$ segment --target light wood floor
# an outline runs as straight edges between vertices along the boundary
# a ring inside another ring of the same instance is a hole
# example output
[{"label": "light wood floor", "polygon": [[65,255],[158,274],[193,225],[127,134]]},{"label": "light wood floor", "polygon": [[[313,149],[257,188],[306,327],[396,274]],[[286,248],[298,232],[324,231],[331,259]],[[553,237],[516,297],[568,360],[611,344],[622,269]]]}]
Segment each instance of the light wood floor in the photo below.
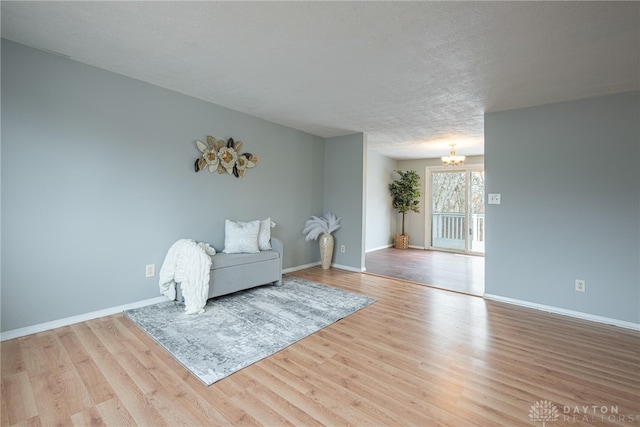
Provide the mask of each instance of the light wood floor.
[{"label": "light wood floor", "polygon": [[[376,298],[378,302],[207,388],[203,385],[151,339],[120,314],[3,342],[1,346],[2,366],[1,426],[17,425],[48,426],[131,425],[168,426],[232,425],[427,426],[438,425],[461,426],[542,426],[542,422],[528,418],[533,404],[547,400],[556,406],[560,418],[545,425],[640,425],[640,332],[578,320],[370,275],[316,267],[291,274]],[[608,411],[607,418],[600,421],[602,407]],[[564,417],[576,415],[579,422],[570,422]],[[572,415],[564,415],[564,406],[570,407]]]},{"label": "light wood floor", "polygon": [[367,273],[385,276],[410,281],[457,292],[480,296],[484,294],[485,267],[484,258],[480,256],[464,255],[448,252],[407,248],[409,249],[397,249],[392,247],[366,253],[365,262]]}]

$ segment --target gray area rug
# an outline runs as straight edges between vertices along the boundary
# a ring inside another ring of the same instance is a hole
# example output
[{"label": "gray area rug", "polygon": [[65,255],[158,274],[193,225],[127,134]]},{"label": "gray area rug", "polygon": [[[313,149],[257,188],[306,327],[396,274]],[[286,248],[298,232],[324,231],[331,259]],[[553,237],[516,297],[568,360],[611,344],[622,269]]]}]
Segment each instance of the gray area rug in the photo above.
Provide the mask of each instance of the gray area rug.
[{"label": "gray area rug", "polygon": [[208,300],[204,313],[197,315],[187,315],[184,311],[184,304],[173,301],[164,302],[124,312],[130,319],[153,338],[207,386],[243,368],[283,349],[303,338],[373,303],[376,299],[285,275],[281,286],[268,285]]}]

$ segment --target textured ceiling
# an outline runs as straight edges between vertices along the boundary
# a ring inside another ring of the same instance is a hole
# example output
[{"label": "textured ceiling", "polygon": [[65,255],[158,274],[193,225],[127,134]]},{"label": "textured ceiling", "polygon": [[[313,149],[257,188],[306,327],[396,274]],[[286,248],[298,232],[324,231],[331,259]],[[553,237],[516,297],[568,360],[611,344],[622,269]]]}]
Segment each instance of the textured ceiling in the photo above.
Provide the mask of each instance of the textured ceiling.
[{"label": "textured ceiling", "polygon": [[323,137],[366,132],[370,148],[396,159],[436,157],[447,153],[449,142],[456,142],[459,155],[483,154],[483,113],[640,89],[640,3],[634,2],[58,2],[1,2],[2,38],[66,55],[72,59],[154,84]]}]

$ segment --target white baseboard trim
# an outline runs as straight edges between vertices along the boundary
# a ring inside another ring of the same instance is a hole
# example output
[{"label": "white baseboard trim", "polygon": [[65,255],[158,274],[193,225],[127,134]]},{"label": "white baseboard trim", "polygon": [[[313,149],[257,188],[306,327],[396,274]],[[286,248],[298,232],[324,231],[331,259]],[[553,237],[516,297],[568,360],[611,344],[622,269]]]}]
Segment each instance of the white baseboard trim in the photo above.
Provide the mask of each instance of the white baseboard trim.
[{"label": "white baseboard trim", "polygon": [[[283,269],[283,274],[313,267],[318,266],[322,264],[321,262],[315,262],[298,266],[285,269]],[[332,263],[331,266],[340,269],[360,273],[365,271],[365,268],[359,269],[352,267],[339,264]]]},{"label": "white baseboard trim", "polygon": [[394,246],[393,244],[390,244],[386,245],[370,249],[366,250],[365,253],[373,252],[376,251],[389,248]]},{"label": "white baseboard trim", "polygon": [[409,248],[418,249],[424,250],[425,248],[424,246],[408,245]]},{"label": "white baseboard trim", "polygon": [[310,268],[316,266],[321,265],[321,261],[317,261],[319,262],[310,263],[298,266],[287,268],[282,270],[283,274],[284,274],[304,269]]},{"label": "white baseboard trim", "polygon": [[0,333],[0,341],[8,340],[61,327],[70,325],[122,312],[126,310],[138,308],[166,301],[169,299],[164,296],[154,298],[96,311],[52,321],[38,324],[5,332]]},{"label": "white baseboard trim", "polygon": [[365,271],[365,268],[359,269],[357,268],[344,265],[332,263],[332,267],[336,267],[335,268],[344,270],[354,272],[360,273]]},{"label": "white baseboard trim", "polygon": [[640,324],[590,314],[566,309],[519,300],[486,293],[482,296],[486,299],[520,306],[548,312],[600,323],[608,324],[632,330],[640,331]]}]

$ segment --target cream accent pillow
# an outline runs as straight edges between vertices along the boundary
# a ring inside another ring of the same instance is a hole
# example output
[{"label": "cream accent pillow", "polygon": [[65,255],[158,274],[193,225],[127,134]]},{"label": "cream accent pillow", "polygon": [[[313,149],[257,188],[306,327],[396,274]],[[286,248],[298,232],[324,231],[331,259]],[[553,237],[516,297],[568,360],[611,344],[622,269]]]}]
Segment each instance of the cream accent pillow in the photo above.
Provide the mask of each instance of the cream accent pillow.
[{"label": "cream accent pillow", "polygon": [[233,253],[255,253],[259,252],[258,237],[260,226],[260,221],[258,220],[247,222],[239,222],[226,219],[225,222],[225,246],[223,252],[228,254]]},{"label": "cream accent pillow", "polygon": [[270,233],[270,229],[276,226],[276,224],[272,222],[270,218],[260,221],[260,227],[258,237],[258,245],[260,251],[268,250],[272,250],[270,239],[271,239]]}]

